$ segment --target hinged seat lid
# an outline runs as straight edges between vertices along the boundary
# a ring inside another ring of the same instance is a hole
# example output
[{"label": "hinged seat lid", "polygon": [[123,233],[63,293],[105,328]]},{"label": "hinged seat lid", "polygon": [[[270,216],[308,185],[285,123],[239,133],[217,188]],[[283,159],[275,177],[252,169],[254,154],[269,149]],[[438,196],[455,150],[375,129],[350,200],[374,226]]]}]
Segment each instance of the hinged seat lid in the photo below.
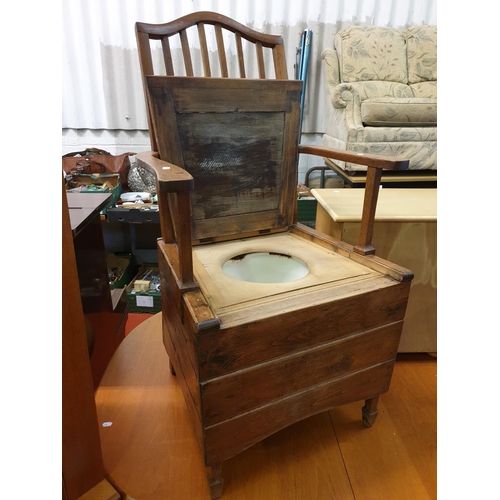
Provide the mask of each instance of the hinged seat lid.
[{"label": "hinged seat lid", "polygon": [[159,156],[162,160],[178,165],[190,173],[194,179],[194,190],[191,194],[191,211],[192,237],[194,242],[207,242],[213,240],[241,238],[242,234],[259,234],[285,230],[296,221],[297,171],[301,81],[157,76],[146,76],[149,104],[153,117]]}]

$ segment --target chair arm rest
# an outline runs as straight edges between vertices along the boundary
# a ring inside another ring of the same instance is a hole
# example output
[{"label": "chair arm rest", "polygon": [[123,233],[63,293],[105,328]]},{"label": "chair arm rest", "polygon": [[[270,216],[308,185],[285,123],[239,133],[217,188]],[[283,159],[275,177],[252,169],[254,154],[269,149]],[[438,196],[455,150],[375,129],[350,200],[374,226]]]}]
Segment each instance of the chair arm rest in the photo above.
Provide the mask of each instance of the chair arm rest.
[{"label": "chair arm rest", "polygon": [[396,170],[403,170],[409,168],[409,160],[403,159],[402,158],[355,152],[330,148],[306,145],[299,145],[299,153],[325,157],[367,166],[368,167],[374,167],[379,169]]},{"label": "chair arm rest", "polygon": [[373,232],[375,216],[380,184],[383,169],[396,170],[407,169],[409,165],[409,160],[393,157],[369,154],[359,153],[331,148],[312,146],[299,145],[298,150],[299,153],[315,155],[368,166],[365,188],[362,216],[358,243],[353,249],[354,252],[362,255],[373,255],[375,250],[371,243]]},{"label": "chair arm rest", "polygon": [[157,179],[158,189],[159,192],[179,192],[192,191],[194,187],[194,181],[192,176],[187,171],[176,165],[159,159],[157,152],[148,151],[136,155],[136,159],[138,164],[155,175]]},{"label": "chair arm rest", "polygon": [[[338,57],[336,51],[331,48],[323,49],[321,56],[325,62],[324,69],[326,80],[326,87],[332,104],[334,108],[342,109],[347,107],[349,101],[353,101],[354,104],[361,105],[361,97],[357,88],[348,83],[341,83]],[[347,95],[345,96],[341,95],[346,91],[352,94],[351,96]]]}]

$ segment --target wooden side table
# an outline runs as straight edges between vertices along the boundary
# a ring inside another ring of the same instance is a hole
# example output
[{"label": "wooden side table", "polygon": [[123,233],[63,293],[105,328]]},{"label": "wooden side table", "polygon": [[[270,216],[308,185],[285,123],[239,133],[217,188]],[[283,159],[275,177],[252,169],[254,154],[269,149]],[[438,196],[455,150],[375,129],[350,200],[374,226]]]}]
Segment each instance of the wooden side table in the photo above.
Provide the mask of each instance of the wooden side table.
[{"label": "wooden side table", "polygon": [[[419,170],[392,171],[387,170],[382,173],[381,184],[386,187],[395,188],[437,188],[437,171]],[[364,188],[366,184],[366,172],[361,171],[350,173],[340,168],[331,158],[324,158],[326,167],[330,169],[337,174],[343,181],[347,187],[356,188]]]},{"label": "wooden side table", "polygon": [[[375,219],[374,232],[372,243],[376,250],[376,255],[410,269],[414,274],[401,340],[398,352],[429,352],[433,353],[437,351],[437,189],[390,188],[380,190]],[[313,189],[312,194],[317,201],[316,229],[351,244],[356,244],[359,232],[364,193],[364,189]]]}]

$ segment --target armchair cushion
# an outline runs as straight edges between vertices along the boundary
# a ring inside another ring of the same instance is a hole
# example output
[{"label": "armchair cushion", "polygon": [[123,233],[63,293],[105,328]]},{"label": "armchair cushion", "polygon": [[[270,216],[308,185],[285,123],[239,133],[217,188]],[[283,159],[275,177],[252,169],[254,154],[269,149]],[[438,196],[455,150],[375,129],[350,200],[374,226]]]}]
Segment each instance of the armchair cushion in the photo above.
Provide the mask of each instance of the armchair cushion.
[{"label": "armchair cushion", "polygon": [[427,82],[422,82],[409,85],[414,97],[423,97],[431,99],[437,99],[437,81],[431,81]]},{"label": "armchair cushion", "polygon": [[407,39],[408,84],[412,84],[420,82],[437,81],[437,26],[415,26],[407,29],[406,33]]},{"label": "armchair cushion", "polygon": [[375,80],[399,82],[404,84],[408,82],[407,76],[408,72],[406,56],[406,40],[403,32],[394,28],[390,28],[354,26],[337,33],[334,38],[334,45],[339,58],[340,70],[343,82],[370,81]]},{"label": "armchair cushion", "polygon": [[371,126],[389,126],[393,127],[435,125],[437,122],[437,100],[433,99],[419,98],[386,98],[365,99],[361,104],[361,119],[363,124]]}]

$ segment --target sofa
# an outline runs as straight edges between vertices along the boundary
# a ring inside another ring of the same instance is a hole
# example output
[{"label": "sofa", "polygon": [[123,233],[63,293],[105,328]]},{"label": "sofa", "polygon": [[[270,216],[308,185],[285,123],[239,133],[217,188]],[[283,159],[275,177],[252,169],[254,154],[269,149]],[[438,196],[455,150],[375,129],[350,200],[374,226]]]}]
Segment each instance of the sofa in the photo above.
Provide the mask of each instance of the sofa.
[{"label": "sofa", "polygon": [[[333,46],[323,50],[322,55],[326,89],[325,131],[323,138],[323,146],[365,153],[404,157],[410,161],[409,170],[437,171],[437,26],[413,26],[403,30],[386,27],[353,26],[339,31],[334,35]],[[349,173],[367,169],[363,166],[335,161],[336,166]]]}]

